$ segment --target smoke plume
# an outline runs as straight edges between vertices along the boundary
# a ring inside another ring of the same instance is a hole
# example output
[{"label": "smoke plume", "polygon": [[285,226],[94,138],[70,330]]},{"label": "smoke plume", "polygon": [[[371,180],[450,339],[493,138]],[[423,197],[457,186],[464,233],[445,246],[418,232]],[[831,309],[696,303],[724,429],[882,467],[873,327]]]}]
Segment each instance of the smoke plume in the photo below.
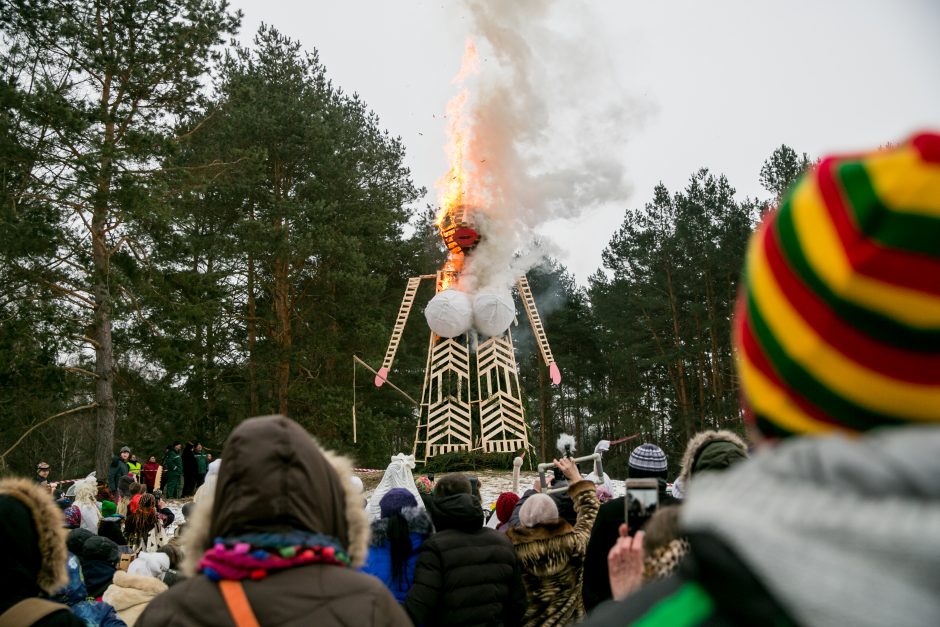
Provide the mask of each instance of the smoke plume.
[{"label": "smoke plume", "polygon": [[596,44],[596,31],[592,33],[589,6],[581,2],[551,2],[547,0],[516,0],[501,2],[466,0],[465,4],[471,16],[479,55],[477,74],[468,80],[470,128],[464,153],[473,188],[467,196],[474,201],[474,214],[483,239],[465,266],[461,284],[468,292],[508,289],[518,277],[547,257],[561,252],[541,239],[536,245],[536,229],[550,220],[575,217],[585,211],[613,201],[622,204],[629,192],[622,162],[617,155],[631,126],[637,108],[627,101],[613,77],[604,52]]}]

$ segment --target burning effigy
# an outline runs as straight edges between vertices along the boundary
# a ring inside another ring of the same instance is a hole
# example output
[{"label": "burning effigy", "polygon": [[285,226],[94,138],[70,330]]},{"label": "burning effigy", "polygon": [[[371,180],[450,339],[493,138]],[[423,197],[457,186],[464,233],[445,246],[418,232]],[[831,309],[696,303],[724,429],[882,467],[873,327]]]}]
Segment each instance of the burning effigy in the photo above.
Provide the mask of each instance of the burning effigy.
[{"label": "burning effigy", "polygon": [[[529,438],[511,332],[516,316],[513,287],[521,301],[553,385],[561,382],[560,371],[553,356],[526,276],[506,278],[510,268],[491,269],[490,259],[500,255],[487,255],[488,229],[493,228],[485,173],[475,165],[482,159],[467,152],[475,129],[473,119],[464,111],[469,97],[464,88],[447,104],[449,172],[439,182],[441,197],[436,223],[449,256],[436,273],[409,279],[383,363],[374,380],[376,387],[386,383],[421,280],[434,279],[437,291],[425,308],[425,317],[431,332],[413,454],[420,463],[441,454],[469,451],[488,453],[512,453],[530,448]],[[471,41],[467,47],[460,72],[455,79],[459,85],[476,67],[476,50]]]}]

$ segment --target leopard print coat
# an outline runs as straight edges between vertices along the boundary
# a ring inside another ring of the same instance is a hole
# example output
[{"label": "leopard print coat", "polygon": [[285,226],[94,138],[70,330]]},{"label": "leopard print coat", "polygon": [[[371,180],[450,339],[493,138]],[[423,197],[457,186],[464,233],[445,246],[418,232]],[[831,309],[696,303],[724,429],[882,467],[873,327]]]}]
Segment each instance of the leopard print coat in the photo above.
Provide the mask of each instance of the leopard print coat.
[{"label": "leopard print coat", "polygon": [[665,545],[657,548],[644,558],[644,566],[643,579],[644,583],[667,577],[674,572],[689,551],[690,546],[687,540],[683,538],[677,538]]},{"label": "leopard print coat", "polygon": [[599,505],[593,482],[581,481],[569,487],[568,494],[573,500],[577,518],[575,526],[560,518],[530,528],[514,527],[506,533],[513,543],[522,572],[522,576],[528,599],[528,606],[524,619],[525,627],[564,625],[572,623],[583,617],[585,613],[582,598],[583,565],[587,545]]}]

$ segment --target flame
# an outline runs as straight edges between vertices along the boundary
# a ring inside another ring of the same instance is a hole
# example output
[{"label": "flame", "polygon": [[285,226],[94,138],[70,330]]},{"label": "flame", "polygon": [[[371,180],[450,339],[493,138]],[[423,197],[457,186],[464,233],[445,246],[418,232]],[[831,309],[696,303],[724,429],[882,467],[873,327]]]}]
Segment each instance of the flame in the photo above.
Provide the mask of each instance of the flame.
[{"label": "flame", "polygon": [[[444,238],[446,230],[453,229],[455,224],[467,218],[468,209],[471,204],[469,191],[470,175],[467,156],[469,142],[472,136],[472,126],[468,111],[469,91],[464,84],[468,77],[479,73],[479,58],[474,40],[470,38],[466,42],[460,69],[451,83],[460,86],[460,90],[448,103],[446,109],[447,128],[446,132],[448,141],[445,148],[450,166],[448,171],[437,183],[440,193],[440,207],[435,223]],[[448,258],[441,270],[438,292],[453,286],[463,266],[464,254],[459,248],[449,248]]]}]

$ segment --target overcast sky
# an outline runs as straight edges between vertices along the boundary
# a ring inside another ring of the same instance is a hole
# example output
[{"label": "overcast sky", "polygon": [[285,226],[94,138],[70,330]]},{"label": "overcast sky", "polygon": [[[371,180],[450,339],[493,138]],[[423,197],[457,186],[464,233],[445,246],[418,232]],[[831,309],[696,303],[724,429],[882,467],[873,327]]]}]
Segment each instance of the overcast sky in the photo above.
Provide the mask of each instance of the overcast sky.
[{"label": "overcast sky", "polygon": [[[862,149],[901,139],[918,128],[940,129],[940,2],[934,0],[643,1],[611,0],[548,2],[549,10],[520,26],[499,14],[530,0],[477,0],[476,16],[461,0],[231,0],[232,7],[244,11],[242,39],[247,43],[262,21],[318,51],[331,79],[346,91],[359,93],[393,135],[401,135],[415,182],[429,189],[425,202],[436,205],[435,183],[447,170],[443,111],[456,90],[450,81],[459,68],[466,37],[480,34],[480,11],[513,31],[531,57],[525,69],[548,117],[538,141],[528,147],[563,162],[565,157],[598,156],[623,174],[623,182],[600,200],[558,213],[546,213],[537,230],[554,241],[556,254],[582,284],[601,264],[601,252],[622,221],[625,209],[646,204],[659,180],[674,191],[683,187],[690,174],[701,166],[726,174],[740,196],[767,196],[758,183],[759,166],[781,142],[816,157],[827,152]],[[482,46],[480,76],[496,75],[501,71],[496,50]],[[580,119],[597,118],[599,109],[609,124],[589,128],[593,144],[585,149]]]}]

